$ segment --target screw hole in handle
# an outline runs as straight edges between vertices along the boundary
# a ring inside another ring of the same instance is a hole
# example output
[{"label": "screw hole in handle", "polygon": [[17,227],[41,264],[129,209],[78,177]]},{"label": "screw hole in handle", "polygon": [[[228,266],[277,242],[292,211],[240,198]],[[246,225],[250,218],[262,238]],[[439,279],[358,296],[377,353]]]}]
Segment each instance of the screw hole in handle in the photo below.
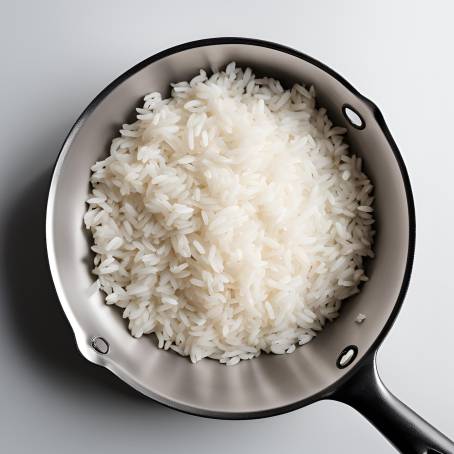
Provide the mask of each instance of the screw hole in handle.
[{"label": "screw hole in handle", "polygon": [[358,347],[355,345],[351,345],[346,347],[345,347],[339,355],[337,360],[336,362],[336,366],[340,369],[346,368],[347,367],[353,363],[353,362],[356,358],[358,353]]},{"label": "screw hole in handle", "polygon": [[97,352],[104,355],[108,353],[110,347],[108,342],[102,337],[97,336],[92,338],[90,343],[93,349]]},{"label": "screw hole in handle", "polygon": [[342,107],[342,112],[344,116],[351,125],[352,126],[357,129],[361,130],[365,128],[366,124],[364,120],[357,110],[352,107],[352,106],[348,104],[344,104]]}]

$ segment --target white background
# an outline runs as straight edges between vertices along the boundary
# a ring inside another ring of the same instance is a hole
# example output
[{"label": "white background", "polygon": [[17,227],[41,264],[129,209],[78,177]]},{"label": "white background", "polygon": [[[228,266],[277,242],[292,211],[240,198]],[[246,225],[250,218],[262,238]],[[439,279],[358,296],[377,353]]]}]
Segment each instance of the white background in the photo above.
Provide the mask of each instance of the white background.
[{"label": "white background", "polygon": [[385,382],[395,394],[450,437],[454,439],[454,281],[452,261],[453,243],[454,99],[453,2],[355,1],[174,1],[3,1],[0,16],[0,253],[0,451],[7,453],[125,453],[132,452],[167,453],[251,453],[260,452],[355,453],[384,454],[396,451],[353,409],[333,402],[322,402],[283,416],[257,421],[226,421],[208,420],[171,411],[137,395],[107,372],[87,363],[77,354],[70,330],[59,308],[46,267],[42,219],[50,170],[69,127],[93,97],[108,83],[137,62],[172,45],[199,38],[221,36],[245,36],[270,40],[299,49],[334,68],[381,108],[407,164],[413,186],[417,212],[417,251],[412,283],[401,313],[379,354],[379,369]]}]

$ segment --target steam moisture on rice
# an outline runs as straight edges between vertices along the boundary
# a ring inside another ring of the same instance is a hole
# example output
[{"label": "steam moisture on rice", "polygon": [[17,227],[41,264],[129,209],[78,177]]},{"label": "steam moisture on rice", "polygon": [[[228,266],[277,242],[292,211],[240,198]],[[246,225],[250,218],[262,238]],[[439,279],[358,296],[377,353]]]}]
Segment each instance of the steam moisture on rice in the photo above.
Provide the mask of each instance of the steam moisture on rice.
[{"label": "steam moisture on rice", "polygon": [[316,106],[315,89],[296,84],[286,91],[279,81],[268,77],[257,78],[249,68],[244,70],[231,63],[224,70],[208,77],[204,70],[190,81],[172,84],[171,98],[163,99],[160,93],[148,94],[134,124],[125,124],[112,142],[109,156],[92,167],[92,190],[84,220],[93,235],[94,269],[107,303],[121,307],[134,337],[155,333],[160,348],[172,349],[196,362],[207,356],[229,365],[258,356],[262,351],[280,354],[293,352],[296,345],[308,342],[330,321],[338,316],[342,300],[358,292],[358,285],[366,279],[362,259],[372,256],[372,185],[362,170],[361,158],[350,154],[343,138],[344,128],[333,126],[324,109]]}]

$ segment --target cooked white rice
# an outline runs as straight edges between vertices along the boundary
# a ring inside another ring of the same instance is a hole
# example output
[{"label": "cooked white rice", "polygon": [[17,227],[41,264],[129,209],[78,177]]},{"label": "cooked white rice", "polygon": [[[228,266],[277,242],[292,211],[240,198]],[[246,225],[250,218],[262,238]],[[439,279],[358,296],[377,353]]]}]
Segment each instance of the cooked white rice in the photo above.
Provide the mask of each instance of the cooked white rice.
[{"label": "cooked white rice", "polygon": [[92,192],[84,221],[93,234],[94,270],[108,303],[121,307],[134,337],[155,333],[160,348],[172,349],[196,362],[207,356],[229,365],[258,356],[262,351],[280,354],[294,352],[296,344],[306,344],[328,321],[337,317],[342,300],[358,292],[359,282],[367,280],[363,267],[363,257],[372,257],[372,185],[361,169],[361,159],[350,154],[342,136],[347,130],[332,125],[324,108],[316,108],[315,89],[296,84],[289,90],[284,90],[280,82],[271,78],[256,78],[250,68],[243,70],[230,63],[225,70],[208,77],[204,70],[191,81],[172,84],[171,97],[163,100],[160,93],[148,94],[134,124],[124,124],[118,137],[112,141],[110,156],[92,167]]}]

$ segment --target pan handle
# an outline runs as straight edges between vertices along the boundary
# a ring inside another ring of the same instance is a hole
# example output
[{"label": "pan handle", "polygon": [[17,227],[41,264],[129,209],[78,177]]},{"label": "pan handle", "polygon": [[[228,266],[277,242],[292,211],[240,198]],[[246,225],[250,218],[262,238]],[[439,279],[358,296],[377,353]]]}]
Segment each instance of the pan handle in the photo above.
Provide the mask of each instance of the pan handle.
[{"label": "pan handle", "polygon": [[361,360],[361,364],[351,378],[339,388],[329,398],[347,404],[355,409],[364,416],[401,452],[407,454],[454,454],[454,443],[418,415],[393,395],[385,386],[379,376],[376,365],[376,352]]}]

